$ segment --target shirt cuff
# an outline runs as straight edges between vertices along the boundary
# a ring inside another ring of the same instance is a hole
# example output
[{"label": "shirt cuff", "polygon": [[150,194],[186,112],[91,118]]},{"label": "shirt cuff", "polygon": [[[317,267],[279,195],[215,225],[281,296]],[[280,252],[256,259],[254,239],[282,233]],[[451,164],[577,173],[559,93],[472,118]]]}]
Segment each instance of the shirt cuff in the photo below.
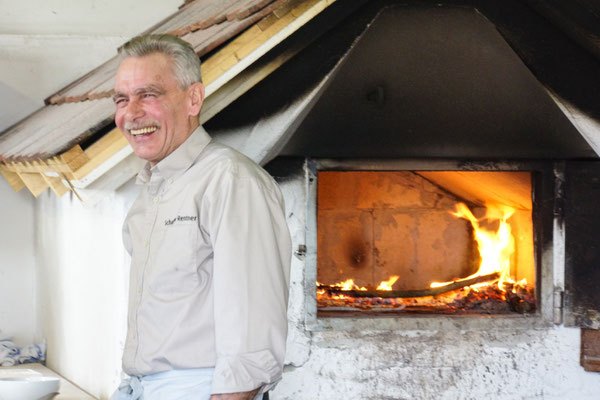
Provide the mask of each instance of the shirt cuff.
[{"label": "shirt cuff", "polygon": [[263,393],[275,386],[277,382],[281,380],[282,372],[282,365],[280,365],[269,350],[260,351],[233,356],[218,356],[215,367],[212,384],[212,394],[247,392],[260,387],[259,393]]}]

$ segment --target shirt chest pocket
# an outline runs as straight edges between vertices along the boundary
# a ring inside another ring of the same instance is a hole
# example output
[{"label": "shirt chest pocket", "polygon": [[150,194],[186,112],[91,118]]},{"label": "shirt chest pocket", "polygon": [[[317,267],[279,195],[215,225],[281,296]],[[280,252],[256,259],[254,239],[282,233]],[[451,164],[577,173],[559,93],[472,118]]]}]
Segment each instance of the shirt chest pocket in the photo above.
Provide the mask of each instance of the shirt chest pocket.
[{"label": "shirt chest pocket", "polygon": [[197,254],[199,231],[197,223],[192,222],[163,226],[151,245],[153,250],[150,254],[151,260],[149,260],[146,279],[149,287],[154,294],[163,297],[174,298],[187,295],[197,289],[200,284],[201,277],[198,273]]}]

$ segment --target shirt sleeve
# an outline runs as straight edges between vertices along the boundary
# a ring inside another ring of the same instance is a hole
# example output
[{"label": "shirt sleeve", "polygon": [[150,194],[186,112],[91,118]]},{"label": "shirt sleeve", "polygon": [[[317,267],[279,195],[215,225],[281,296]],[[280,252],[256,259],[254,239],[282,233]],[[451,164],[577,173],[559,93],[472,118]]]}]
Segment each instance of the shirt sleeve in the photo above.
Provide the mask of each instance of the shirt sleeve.
[{"label": "shirt sleeve", "polygon": [[212,386],[212,394],[250,391],[260,387],[262,392],[270,389],[281,379],[283,368],[287,330],[287,307],[291,253],[291,242],[281,194],[275,183],[250,176],[239,176],[229,171],[219,181],[215,196],[210,201],[209,232],[214,252],[214,264],[213,269],[215,338],[217,358]]}]

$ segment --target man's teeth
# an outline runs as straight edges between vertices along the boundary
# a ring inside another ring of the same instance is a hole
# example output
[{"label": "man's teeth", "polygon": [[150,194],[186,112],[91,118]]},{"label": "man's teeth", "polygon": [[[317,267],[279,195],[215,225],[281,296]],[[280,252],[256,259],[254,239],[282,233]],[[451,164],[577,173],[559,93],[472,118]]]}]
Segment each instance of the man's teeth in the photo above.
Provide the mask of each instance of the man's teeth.
[{"label": "man's teeth", "polygon": [[136,129],[131,129],[130,132],[133,135],[141,135],[153,132],[157,130],[157,127],[144,127],[146,128]]}]

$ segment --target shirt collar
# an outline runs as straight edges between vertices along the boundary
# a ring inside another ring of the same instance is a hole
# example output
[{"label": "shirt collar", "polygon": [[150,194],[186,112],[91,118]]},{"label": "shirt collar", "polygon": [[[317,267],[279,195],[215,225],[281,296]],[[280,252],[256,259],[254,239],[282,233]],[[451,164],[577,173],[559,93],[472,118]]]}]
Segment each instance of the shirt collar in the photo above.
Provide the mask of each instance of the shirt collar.
[{"label": "shirt collar", "polygon": [[149,182],[153,173],[158,172],[164,178],[174,178],[177,174],[186,170],[191,166],[202,151],[210,142],[211,138],[200,124],[185,141],[170,154],[153,167],[151,167],[149,162],[146,163],[142,170],[137,174],[136,184],[145,184]]}]

